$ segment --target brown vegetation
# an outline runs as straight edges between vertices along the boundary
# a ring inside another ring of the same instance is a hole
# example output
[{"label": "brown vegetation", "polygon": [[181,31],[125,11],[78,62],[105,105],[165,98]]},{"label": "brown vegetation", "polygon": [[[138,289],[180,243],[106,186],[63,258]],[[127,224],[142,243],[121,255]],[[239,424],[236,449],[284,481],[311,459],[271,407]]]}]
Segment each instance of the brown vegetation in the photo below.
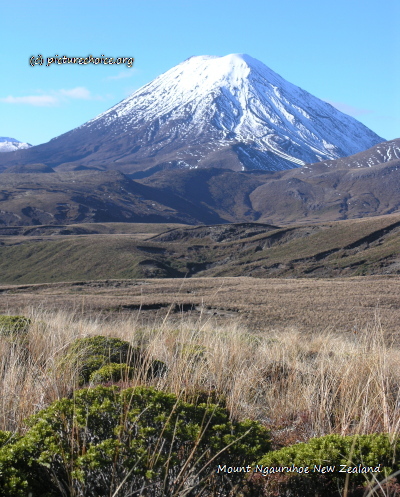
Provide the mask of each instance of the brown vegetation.
[{"label": "brown vegetation", "polygon": [[23,314],[28,308],[53,310],[64,309],[69,312],[91,317],[108,317],[113,320],[124,314],[144,323],[151,323],[166,316],[178,321],[184,316],[196,319],[207,319],[211,317],[220,323],[234,320],[251,330],[260,332],[272,328],[278,331],[293,327],[305,334],[334,332],[354,337],[376,322],[380,323],[388,336],[398,337],[400,314],[399,277],[369,277],[322,279],[262,279],[242,277],[238,278],[210,278],[88,281],[33,285],[0,285],[0,313]]}]

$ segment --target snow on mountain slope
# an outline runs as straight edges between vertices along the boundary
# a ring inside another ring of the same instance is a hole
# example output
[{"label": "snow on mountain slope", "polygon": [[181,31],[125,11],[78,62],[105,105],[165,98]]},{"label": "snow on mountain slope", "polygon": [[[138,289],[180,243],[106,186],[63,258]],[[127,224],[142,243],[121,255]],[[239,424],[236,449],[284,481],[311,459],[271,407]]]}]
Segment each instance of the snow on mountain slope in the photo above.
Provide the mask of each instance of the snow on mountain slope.
[{"label": "snow on mountain slope", "polygon": [[[136,132],[142,137],[138,146],[147,154],[157,154],[184,147],[178,157],[193,165],[199,164],[209,152],[231,145],[236,145],[236,152],[247,167],[252,167],[252,162],[258,156],[254,166],[267,169],[285,169],[313,162],[347,156],[361,151],[384,140],[354,119],[285,80],[259,61],[247,55],[232,54],[224,57],[202,56],[192,57],[158,77],[115,106],[84,125],[92,130],[108,130],[115,134],[120,130],[132,135]],[[142,155],[138,148],[137,157]]]},{"label": "snow on mountain slope", "polygon": [[381,143],[369,149],[351,156],[332,161],[324,161],[318,165],[336,168],[362,168],[375,166],[375,165],[387,163],[393,161],[399,162],[400,158],[400,139],[396,139]]},{"label": "snow on mountain slope", "polygon": [[384,141],[361,123],[285,80],[258,60],[246,55],[231,54],[223,57],[211,56],[196,56],[190,58],[156,78],[110,109],[79,127],[56,138],[47,143],[0,158],[0,168],[31,163],[40,163],[63,169],[82,167],[117,169],[127,174],[158,168],[198,168],[215,167],[242,170],[252,169],[275,170],[289,169],[311,163],[343,157],[362,151]]},{"label": "snow on mountain slope", "polygon": [[0,137],[0,152],[10,152],[31,147],[31,145],[27,143],[23,143],[13,138],[5,137]]}]

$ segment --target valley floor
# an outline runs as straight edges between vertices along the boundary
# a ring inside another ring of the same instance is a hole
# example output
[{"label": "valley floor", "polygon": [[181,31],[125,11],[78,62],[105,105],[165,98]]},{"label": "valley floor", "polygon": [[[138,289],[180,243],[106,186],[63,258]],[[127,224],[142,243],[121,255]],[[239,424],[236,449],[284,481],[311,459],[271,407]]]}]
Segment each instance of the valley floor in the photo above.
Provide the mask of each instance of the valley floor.
[{"label": "valley floor", "polygon": [[77,315],[113,317],[128,314],[143,323],[154,323],[158,318],[176,321],[187,317],[226,323],[233,321],[238,322],[251,331],[262,331],[267,327],[278,331],[293,327],[303,333],[333,331],[343,334],[357,336],[369,327],[378,325],[384,329],[387,337],[399,338],[400,308],[399,276],[364,276],[359,277],[324,279],[265,279],[246,277],[223,277],[178,279],[174,278],[126,280],[111,280],[23,285],[0,285],[0,313],[19,314],[41,309],[55,311],[62,309]]}]

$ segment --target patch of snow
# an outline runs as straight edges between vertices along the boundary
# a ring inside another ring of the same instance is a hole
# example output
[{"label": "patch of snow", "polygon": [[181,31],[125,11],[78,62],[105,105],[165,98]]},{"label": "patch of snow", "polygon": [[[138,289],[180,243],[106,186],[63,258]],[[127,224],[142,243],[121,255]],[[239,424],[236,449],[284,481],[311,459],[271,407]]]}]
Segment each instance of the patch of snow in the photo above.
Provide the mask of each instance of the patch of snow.
[{"label": "patch of snow", "polygon": [[191,155],[196,156],[208,144],[220,144],[225,147],[228,143],[240,142],[248,144],[257,151],[257,157],[264,157],[267,164],[272,152],[283,169],[290,164],[296,167],[309,163],[351,155],[369,148],[384,140],[355,119],[341,112],[330,105],[287,81],[258,60],[243,54],[232,54],[223,57],[211,56],[194,56],[169,70],[135,92],[126,99],[82,126],[92,128],[122,128],[127,135],[141,128],[145,129],[144,140],[153,146],[155,153],[173,142],[191,145]]},{"label": "patch of snow", "polygon": [[0,152],[10,152],[22,149],[26,149],[31,147],[33,145],[31,145],[27,143],[23,143],[13,138],[5,137],[0,137]]}]

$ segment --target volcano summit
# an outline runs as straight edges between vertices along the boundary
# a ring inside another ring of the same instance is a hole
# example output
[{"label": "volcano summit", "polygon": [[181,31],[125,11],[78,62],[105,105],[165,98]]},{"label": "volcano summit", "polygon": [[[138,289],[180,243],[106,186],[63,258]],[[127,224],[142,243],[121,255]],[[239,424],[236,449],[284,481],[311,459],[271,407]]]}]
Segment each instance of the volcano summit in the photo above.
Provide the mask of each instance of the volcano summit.
[{"label": "volcano summit", "polygon": [[232,54],[223,57],[211,56],[196,56],[188,59],[155,79],[107,111],[79,127],[56,138],[45,144],[0,156],[0,171],[10,166],[32,163],[42,163],[60,170],[71,170],[84,168],[115,169],[130,174],[148,170],[148,175],[159,169],[218,167],[240,170],[259,169],[273,171],[294,168],[305,164],[340,158],[362,151],[384,140],[355,119],[342,113],[330,105],[287,81],[259,61],[247,55]]}]

